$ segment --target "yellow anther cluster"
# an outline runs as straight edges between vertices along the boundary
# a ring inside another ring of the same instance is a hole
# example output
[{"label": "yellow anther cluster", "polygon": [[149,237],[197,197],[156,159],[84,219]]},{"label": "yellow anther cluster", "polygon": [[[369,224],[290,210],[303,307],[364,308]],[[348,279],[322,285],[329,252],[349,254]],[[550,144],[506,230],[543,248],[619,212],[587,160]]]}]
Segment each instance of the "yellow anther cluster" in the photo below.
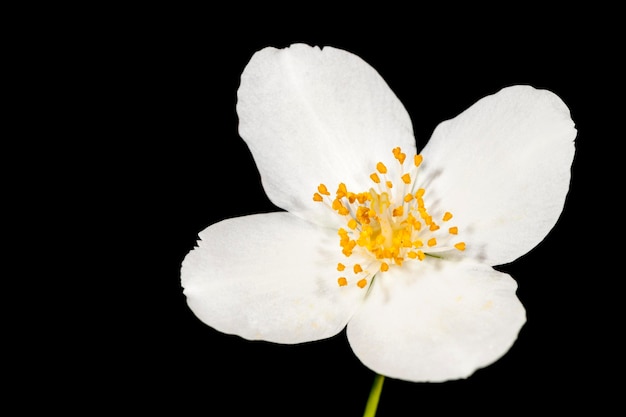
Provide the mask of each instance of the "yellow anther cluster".
[{"label": "yellow anther cluster", "polygon": [[[449,227],[446,232],[440,232],[439,220],[435,220],[426,207],[424,200],[425,188],[413,190],[418,169],[423,159],[421,155],[414,155],[412,166],[407,167],[409,172],[405,172],[405,155],[398,146],[392,151],[401,168],[399,178],[395,182],[385,177],[389,170],[383,162],[376,163],[376,171],[369,176],[375,185],[367,191],[358,193],[350,192],[344,183],[340,183],[333,199],[325,184],[320,184],[312,199],[317,202],[326,202],[328,206],[346,219],[346,228],[339,228],[338,233],[340,246],[343,254],[349,258],[357,250],[368,264],[354,263],[352,270],[357,279],[356,285],[364,289],[375,273],[388,271],[391,265],[401,266],[406,259],[423,261],[430,252],[443,252],[454,249],[464,251],[466,246],[464,242],[451,243],[450,238],[459,232],[457,225]],[[453,217],[452,213],[446,212],[438,218],[442,222],[449,222]],[[350,281],[346,276],[341,276],[337,281],[339,286],[347,286]],[[340,262],[337,267],[337,271],[346,271],[346,266]],[[392,189],[396,192],[398,198],[393,194]]]}]

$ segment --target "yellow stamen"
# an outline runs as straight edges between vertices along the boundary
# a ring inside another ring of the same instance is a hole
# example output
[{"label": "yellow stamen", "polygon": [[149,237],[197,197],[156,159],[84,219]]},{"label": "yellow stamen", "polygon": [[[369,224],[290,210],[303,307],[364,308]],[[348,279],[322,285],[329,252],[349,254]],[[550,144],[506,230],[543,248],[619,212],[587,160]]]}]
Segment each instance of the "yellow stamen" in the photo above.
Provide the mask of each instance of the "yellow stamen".
[{"label": "yellow stamen", "polygon": [[347,283],[347,279],[345,277],[341,277],[339,278],[338,279],[338,285],[341,286],[346,286],[348,282]]},{"label": "yellow stamen", "polygon": [[404,202],[408,203],[409,202],[415,197],[412,196],[414,195],[410,193],[408,194],[404,197]]},{"label": "yellow stamen", "polygon": [[398,160],[400,164],[403,164],[405,160],[406,156],[406,154],[401,152],[401,148],[399,147],[397,147],[393,149],[393,151],[394,157]]},{"label": "yellow stamen", "polygon": [[340,199],[347,196],[348,195],[348,191],[346,186],[344,183],[340,183],[337,190],[336,194],[336,198],[339,199]]},{"label": "yellow stamen", "polygon": [[402,175],[401,179],[405,184],[409,184],[411,183],[411,179],[410,174],[406,173],[407,174]]},{"label": "yellow stamen", "polygon": [[387,173],[387,168],[382,162],[378,162],[376,166],[376,170],[377,169],[379,173],[383,174]]},{"label": "yellow stamen", "polygon": [[404,211],[404,207],[402,206],[397,206],[392,212],[392,216],[394,217],[398,217],[403,215]]},{"label": "yellow stamen", "polygon": [[434,238],[429,239],[427,243],[428,246],[431,247],[435,246],[437,245],[437,241],[436,238],[432,237]]},{"label": "yellow stamen", "polygon": [[449,233],[453,235],[457,235],[458,233],[458,227],[454,226],[455,227],[450,227],[449,229]]},{"label": "yellow stamen", "polygon": [[341,263],[338,263],[337,268],[338,271],[342,271],[345,270],[345,265]]},{"label": "yellow stamen", "polygon": [[460,242],[454,245],[454,246],[457,250],[462,251],[464,251],[466,248],[466,244],[464,242]]},{"label": "yellow stamen", "polygon": [[448,221],[449,220],[453,217],[452,213],[448,212],[447,211],[444,215],[442,220],[444,221]]},{"label": "yellow stamen", "polygon": [[327,189],[327,188],[324,184],[320,184],[318,187],[318,190],[320,194],[329,196],[330,194]]},{"label": "yellow stamen", "polygon": [[313,200],[317,202],[321,202],[323,201],[323,197],[318,193],[315,193],[313,196]]},{"label": "yellow stamen", "polygon": [[343,205],[339,199],[335,199],[332,204],[332,208],[337,211],[340,215],[345,215],[349,214],[349,210]]},{"label": "yellow stamen", "polygon": [[380,183],[380,179],[377,173],[372,173],[370,176],[371,180],[378,184]]},{"label": "yellow stamen", "polygon": [[421,164],[423,160],[423,159],[422,155],[418,155],[420,154],[414,156],[414,165],[417,167],[419,167]]},{"label": "yellow stamen", "polygon": [[357,274],[361,272],[363,272],[363,270],[361,266],[359,265],[361,264],[355,264],[353,268],[355,274]]},{"label": "yellow stamen", "polygon": [[348,224],[347,224],[349,228],[353,230],[356,229],[357,225],[357,221],[353,218],[354,219],[349,220]]},{"label": "yellow stamen", "polygon": [[357,286],[360,288],[364,288],[367,284],[367,280],[366,279],[362,279],[357,282]]},{"label": "yellow stamen", "polygon": [[393,188],[393,183],[390,181],[386,181],[386,186],[389,188]]}]

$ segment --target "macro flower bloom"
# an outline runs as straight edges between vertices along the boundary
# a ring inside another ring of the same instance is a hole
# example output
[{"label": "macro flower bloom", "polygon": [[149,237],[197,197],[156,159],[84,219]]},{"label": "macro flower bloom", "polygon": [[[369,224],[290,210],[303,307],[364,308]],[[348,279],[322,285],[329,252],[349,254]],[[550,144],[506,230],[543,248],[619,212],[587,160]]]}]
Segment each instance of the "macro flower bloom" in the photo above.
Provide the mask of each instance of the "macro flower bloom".
[{"label": "macro flower bloom", "polygon": [[524,308],[516,296],[517,284],[510,276],[491,267],[514,261],[540,243],[554,226],[563,209],[569,186],[576,131],[567,106],[553,93],[528,86],[510,86],[480,100],[458,116],[439,125],[419,155],[409,114],[379,74],[359,57],[339,49],[296,44],[284,49],[267,48],[255,53],[242,73],[238,97],[239,133],[249,147],[260,172],[264,189],[273,203],[285,211],[232,218],[213,224],[199,234],[198,246],[189,253],[182,264],[181,279],[190,309],[205,323],[222,332],[250,339],[292,344],[328,338],[344,330],[355,355],[368,367],[379,374],[410,381],[442,381],[466,377],[497,360],[510,349],[526,319]]}]

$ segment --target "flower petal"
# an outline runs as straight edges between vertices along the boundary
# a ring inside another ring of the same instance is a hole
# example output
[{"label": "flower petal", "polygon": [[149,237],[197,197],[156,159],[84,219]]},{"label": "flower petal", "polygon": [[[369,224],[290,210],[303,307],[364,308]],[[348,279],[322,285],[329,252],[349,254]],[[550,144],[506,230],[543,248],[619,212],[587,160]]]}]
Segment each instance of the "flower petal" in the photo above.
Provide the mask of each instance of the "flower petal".
[{"label": "flower petal", "polygon": [[515,295],[517,284],[512,278],[485,265],[466,262],[443,261],[429,258],[418,265],[407,264],[376,277],[369,295],[348,325],[347,331],[348,339],[357,357],[367,366],[378,373],[392,377],[417,382],[436,382],[467,377],[479,368],[489,365],[505,354],[516,339],[518,333],[525,321],[525,310]]},{"label": "flower petal", "polygon": [[336,226],[338,218],[323,206],[312,201],[312,196],[320,183],[324,183],[332,193],[341,181],[356,192],[365,191],[370,187],[369,177],[380,158],[392,157],[391,150],[398,145],[408,154],[416,151],[411,121],[405,109],[386,83],[374,69],[360,58],[348,52],[330,47],[322,49],[302,44],[296,44],[284,49],[265,48],[254,55],[242,74],[237,106],[240,135],[248,144],[260,172],[265,190],[274,204],[299,216],[321,224]]},{"label": "flower petal", "polygon": [[188,304],[194,313],[205,323],[224,333],[236,334],[248,339],[259,339],[281,343],[298,343],[330,337],[341,331],[365,293],[359,289],[340,288],[337,283],[337,263],[343,256],[337,248],[336,234],[317,227],[288,213],[280,212],[228,219],[209,227],[200,233],[199,246],[188,254],[182,265],[181,278]]},{"label": "flower petal", "polygon": [[555,224],[562,211],[569,187],[576,132],[569,110],[562,100],[553,93],[528,86],[508,87],[495,94],[482,99],[454,119],[441,123],[435,130],[430,141],[423,150],[424,162],[420,180],[426,184],[427,198],[439,204],[442,211],[449,210],[454,213],[454,221],[467,245],[466,255],[493,265],[508,263],[526,253],[541,242]]}]

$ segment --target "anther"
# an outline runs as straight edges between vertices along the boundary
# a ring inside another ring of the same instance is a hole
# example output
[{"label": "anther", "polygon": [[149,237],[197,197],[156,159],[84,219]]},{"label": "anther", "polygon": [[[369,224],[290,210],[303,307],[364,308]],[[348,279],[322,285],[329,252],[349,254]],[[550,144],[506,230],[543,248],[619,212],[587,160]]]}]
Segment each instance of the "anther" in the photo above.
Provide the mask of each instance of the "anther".
[{"label": "anther", "polygon": [[380,183],[380,179],[377,173],[372,173],[370,176],[371,180],[378,184]]},{"label": "anther", "polygon": [[339,199],[335,199],[332,204],[332,208],[337,211],[340,215],[345,215],[349,214],[349,210],[343,205]]},{"label": "anther", "polygon": [[362,279],[357,282],[357,286],[360,288],[364,288],[367,284],[367,280],[366,279]]},{"label": "anther", "polygon": [[466,248],[466,244],[464,242],[460,242],[454,245],[454,246],[457,250],[462,251],[464,251]]},{"label": "anther", "polygon": [[324,184],[320,184],[318,187],[318,190],[320,194],[329,196],[330,194],[327,189],[327,188]]},{"label": "anther", "polygon": [[407,173],[403,175],[402,176],[401,178],[405,184],[410,184],[411,180],[410,174]]},{"label": "anther", "polygon": [[336,198],[339,199],[348,196],[348,193],[346,185],[344,183],[340,183],[337,190],[336,194]]},{"label": "anther", "polygon": [[383,174],[387,173],[387,168],[382,162],[378,162],[376,166],[377,169],[379,173]]},{"label": "anther", "polygon": [[450,227],[449,229],[449,233],[453,235],[457,235],[458,233],[458,227],[454,226],[455,227]]},{"label": "anther", "polygon": [[362,266],[361,268],[360,264],[355,264],[353,268],[355,274],[357,274],[363,271]]},{"label": "anther", "polygon": [[414,156],[414,165],[417,167],[419,167],[421,164],[423,160],[423,158],[420,154]]},{"label": "anther", "polygon": [[342,277],[338,278],[338,285],[341,286],[346,286],[347,284],[347,279],[345,277]]},{"label": "anther", "polygon": [[341,263],[338,263],[337,268],[338,271],[342,271],[345,270],[345,265]]},{"label": "anther", "polygon": [[447,211],[444,215],[442,220],[444,221],[448,221],[449,220],[453,217],[452,213],[448,212]]},{"label": "anther", "polygon": [[434,238],[432,238],[427,241],[427,245],[430,247],[436,246],[437,245],[437,241],[436,238],[432,237]]},{"label": "anther", "polygon": [[392,150],[394,157],[398,160],[400,164],[403,164],[406,157],[406,154],[402,152],[400,147],[397,147]]}]

